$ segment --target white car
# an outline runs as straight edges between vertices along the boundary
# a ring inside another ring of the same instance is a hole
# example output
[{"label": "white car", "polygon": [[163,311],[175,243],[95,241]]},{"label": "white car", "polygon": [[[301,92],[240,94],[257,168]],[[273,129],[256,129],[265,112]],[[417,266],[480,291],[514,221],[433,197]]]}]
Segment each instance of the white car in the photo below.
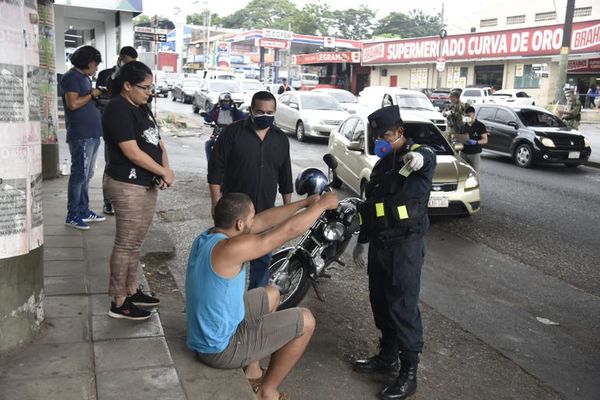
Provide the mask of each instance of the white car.
[{"label": "white car", "polygon": [[240,79],[241,87],[244,94],[244,98],[243,107],[249,107],[251,103],[251,100],[254,94],[259,91],[265,90],[264,86],[259,80],[255,79]]},{"label": "white car", "polygon": [[399,105],[402,116],[406,110],[414,113],[429,120],[441,130],[445,131],[447,127],[447,123],[446,119],[433,105],[427,96],[419,91],[405,89],[394,87],[366,87],[359,95],[359,103],[372,111],[377,108],[394,105]]},{"label": "white car", "polygon": [[357,112],[359,108],[358,100],[356,96],[347,90],[331,88],[318,88],[312,91],[315,92],[324,93],[336,98],[343,108],[350,113],[353,114]]},{"label": "white car", "polygon": [[[437,163],[429,205],[429,214],[452,215],[469,215],[480,210],[480,195],[478,178],[477,174],[455,151],[437,128],[428,120],[411,111],[402,112],[404,124],[405,135],[416,143],[429,145],[437,154]],[[367,117],[368,113],[361,112],[346,119],[339,128],[332,132],[329,138],[329,152],[336,159],[338,166],[330,180],[334,187],[340,187],[342,183],[359,195],[363,196],[373,168],[378,159],[374,152],[374,140],[371,136]],[[463,147],[459,144],[457,150]]]},{"label": "white car", "polygon": [[531,97],[525,92],[521,90],[517,89],[502,89],[504,90],[499,90],[493,93],[492,96],[494,103],[500,104],[511,105],[535,105],[535,99]]},{"label": "white car", "polygon": [[336,129],[350,114],[344,110],[336,99],[326,94],[303,91],[296,91],[294,92],[286,92],[279,97],[275,117],[275,122],[278,127],[285,131],[295,133],[296,137],[298,141],[304,141],[308,136],[313,137],[328,137],[332,130]]},{"label": "white car", "polygon": [[206,79],[202,81],[199,88],[193,96],[192,105],[193,112],[197,113],[201,110],[210,111],[214,105],[218,103],[219,95],[224,92],[229,92],[235,105],[238,107],[244,102],[244,94],[242,91],[239,81],[235,80]]},{"label": "white car", "polygon": [[460,101],[466,104],[474,104],[491,103],[495,103],[492,95],[491,87],[483,87],[481,88],[467,88],[463,90],[460,97]]}]

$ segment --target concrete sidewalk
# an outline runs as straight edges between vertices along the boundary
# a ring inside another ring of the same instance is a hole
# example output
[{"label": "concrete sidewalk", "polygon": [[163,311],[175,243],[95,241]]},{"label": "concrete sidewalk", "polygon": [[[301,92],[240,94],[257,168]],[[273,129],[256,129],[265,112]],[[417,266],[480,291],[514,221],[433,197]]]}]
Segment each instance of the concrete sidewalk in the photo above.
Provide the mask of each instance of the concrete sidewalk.
[{"label": "concrete sidewalk", "polygon": [[[181,294],[171,294],[161,306],[168,316],[170,336],[166,338],[159,312],[154,313],[150,320],[141,322],[111,319],[107,314],[110,304],[108,295],[109,260],[114,238],[114,217],[107,217],[107,222],[93,223],[89,231],[79,231],[64,225],[67,196],[67,178],[44,181],[44,252],[45,320],[39,334],[34,341],[0,358],[0,399],[21,400],[74,400],[91,399],[104,400],[117,399],[138,400],[225,399],[254,399],[241,370],[225,371],[211,369],[195,361],[190,351],[185,348],[185,315]],[[93,179],[90,194],[91,208],[99,213],[102,202],[101,183],[99,174]],[[151,257],[153,252],[165,252],[164,247],[157,246],[151,230],[148,240],[152,243],[144,254]],[[140,281],[149,289],[144,274],[140,270]],[[206,385],[206,381],[222,383],[218,385]]]}]

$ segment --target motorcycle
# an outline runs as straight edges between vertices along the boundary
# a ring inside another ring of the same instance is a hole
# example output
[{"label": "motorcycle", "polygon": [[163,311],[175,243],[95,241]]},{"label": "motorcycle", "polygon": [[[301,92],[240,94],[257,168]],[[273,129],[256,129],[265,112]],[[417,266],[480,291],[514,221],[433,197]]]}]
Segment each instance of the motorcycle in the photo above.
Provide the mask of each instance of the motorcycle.
[{"label": "motorcycle", "polygon": [[[279,287],[281,302],[279,308],[281,310],[297,306],[307,293],[311,284],[319,299],[323,301],[323,296],[318,286],[319,280],[323,278],[332,278],[327,272],[334,267],[334,263],[345,268],[345,264],[340,259],[353,235],[360,230],[357,206],[362,200],[353,196],[340,201],[337,209],[325,211],[294,246],[286,247],[274,253],[269,269],[270,277],[270,284]],[[337,167],[337,162],[329,153],[322,158],[332,173]],[[326,187],[326,191],[331,189],[330,181]]]}]

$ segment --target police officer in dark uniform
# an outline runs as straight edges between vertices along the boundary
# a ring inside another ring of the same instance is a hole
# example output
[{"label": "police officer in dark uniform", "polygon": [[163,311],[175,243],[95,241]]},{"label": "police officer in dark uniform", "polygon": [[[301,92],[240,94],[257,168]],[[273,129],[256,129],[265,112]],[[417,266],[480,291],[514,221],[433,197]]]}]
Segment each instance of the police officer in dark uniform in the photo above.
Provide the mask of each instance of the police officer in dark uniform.
[{"label": "police officer in dark uniform", "polygon": [[424,236],[429,227],[428,204],[436,162],[435,152],[429,146],[416,144],[404,136],[404,130],[398,106],[390,106],[378,110],[368,117],[372,136],[380,138],[375,141],[375,153],[381,158],[374,167],[365,193],[366,199],[359,208],[361,227],[357,245],[354,250],[354,259],[358,266],[363,266],[367,243],[369,243],[368,266],[370,300],[376,326],[382,333],[379,353],[367,359],[354,361],[353,369],[359,372],[398,372],[397,379],[380,393],[383,399],[404,399],[416,392],[417,383],[416,378],[419,359],[423,344],[421,316],[418,306],[421,270],[424,260],[425,249]]}]

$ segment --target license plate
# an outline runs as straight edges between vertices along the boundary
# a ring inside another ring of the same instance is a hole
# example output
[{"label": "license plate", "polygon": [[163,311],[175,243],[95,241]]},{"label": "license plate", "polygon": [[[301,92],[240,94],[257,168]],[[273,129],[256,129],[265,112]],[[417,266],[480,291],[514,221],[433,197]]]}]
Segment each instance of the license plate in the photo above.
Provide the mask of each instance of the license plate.
[{"label": "license plate", "polygon": [[433,208],[446,208],[449,206],[449,202],[447,197],[430,197],[428,205],[428,207]]},{"label": "license plate", "polygon": [[568,157],[570,159],[579,159],[580,157],[580,152],[569,152]]}]

